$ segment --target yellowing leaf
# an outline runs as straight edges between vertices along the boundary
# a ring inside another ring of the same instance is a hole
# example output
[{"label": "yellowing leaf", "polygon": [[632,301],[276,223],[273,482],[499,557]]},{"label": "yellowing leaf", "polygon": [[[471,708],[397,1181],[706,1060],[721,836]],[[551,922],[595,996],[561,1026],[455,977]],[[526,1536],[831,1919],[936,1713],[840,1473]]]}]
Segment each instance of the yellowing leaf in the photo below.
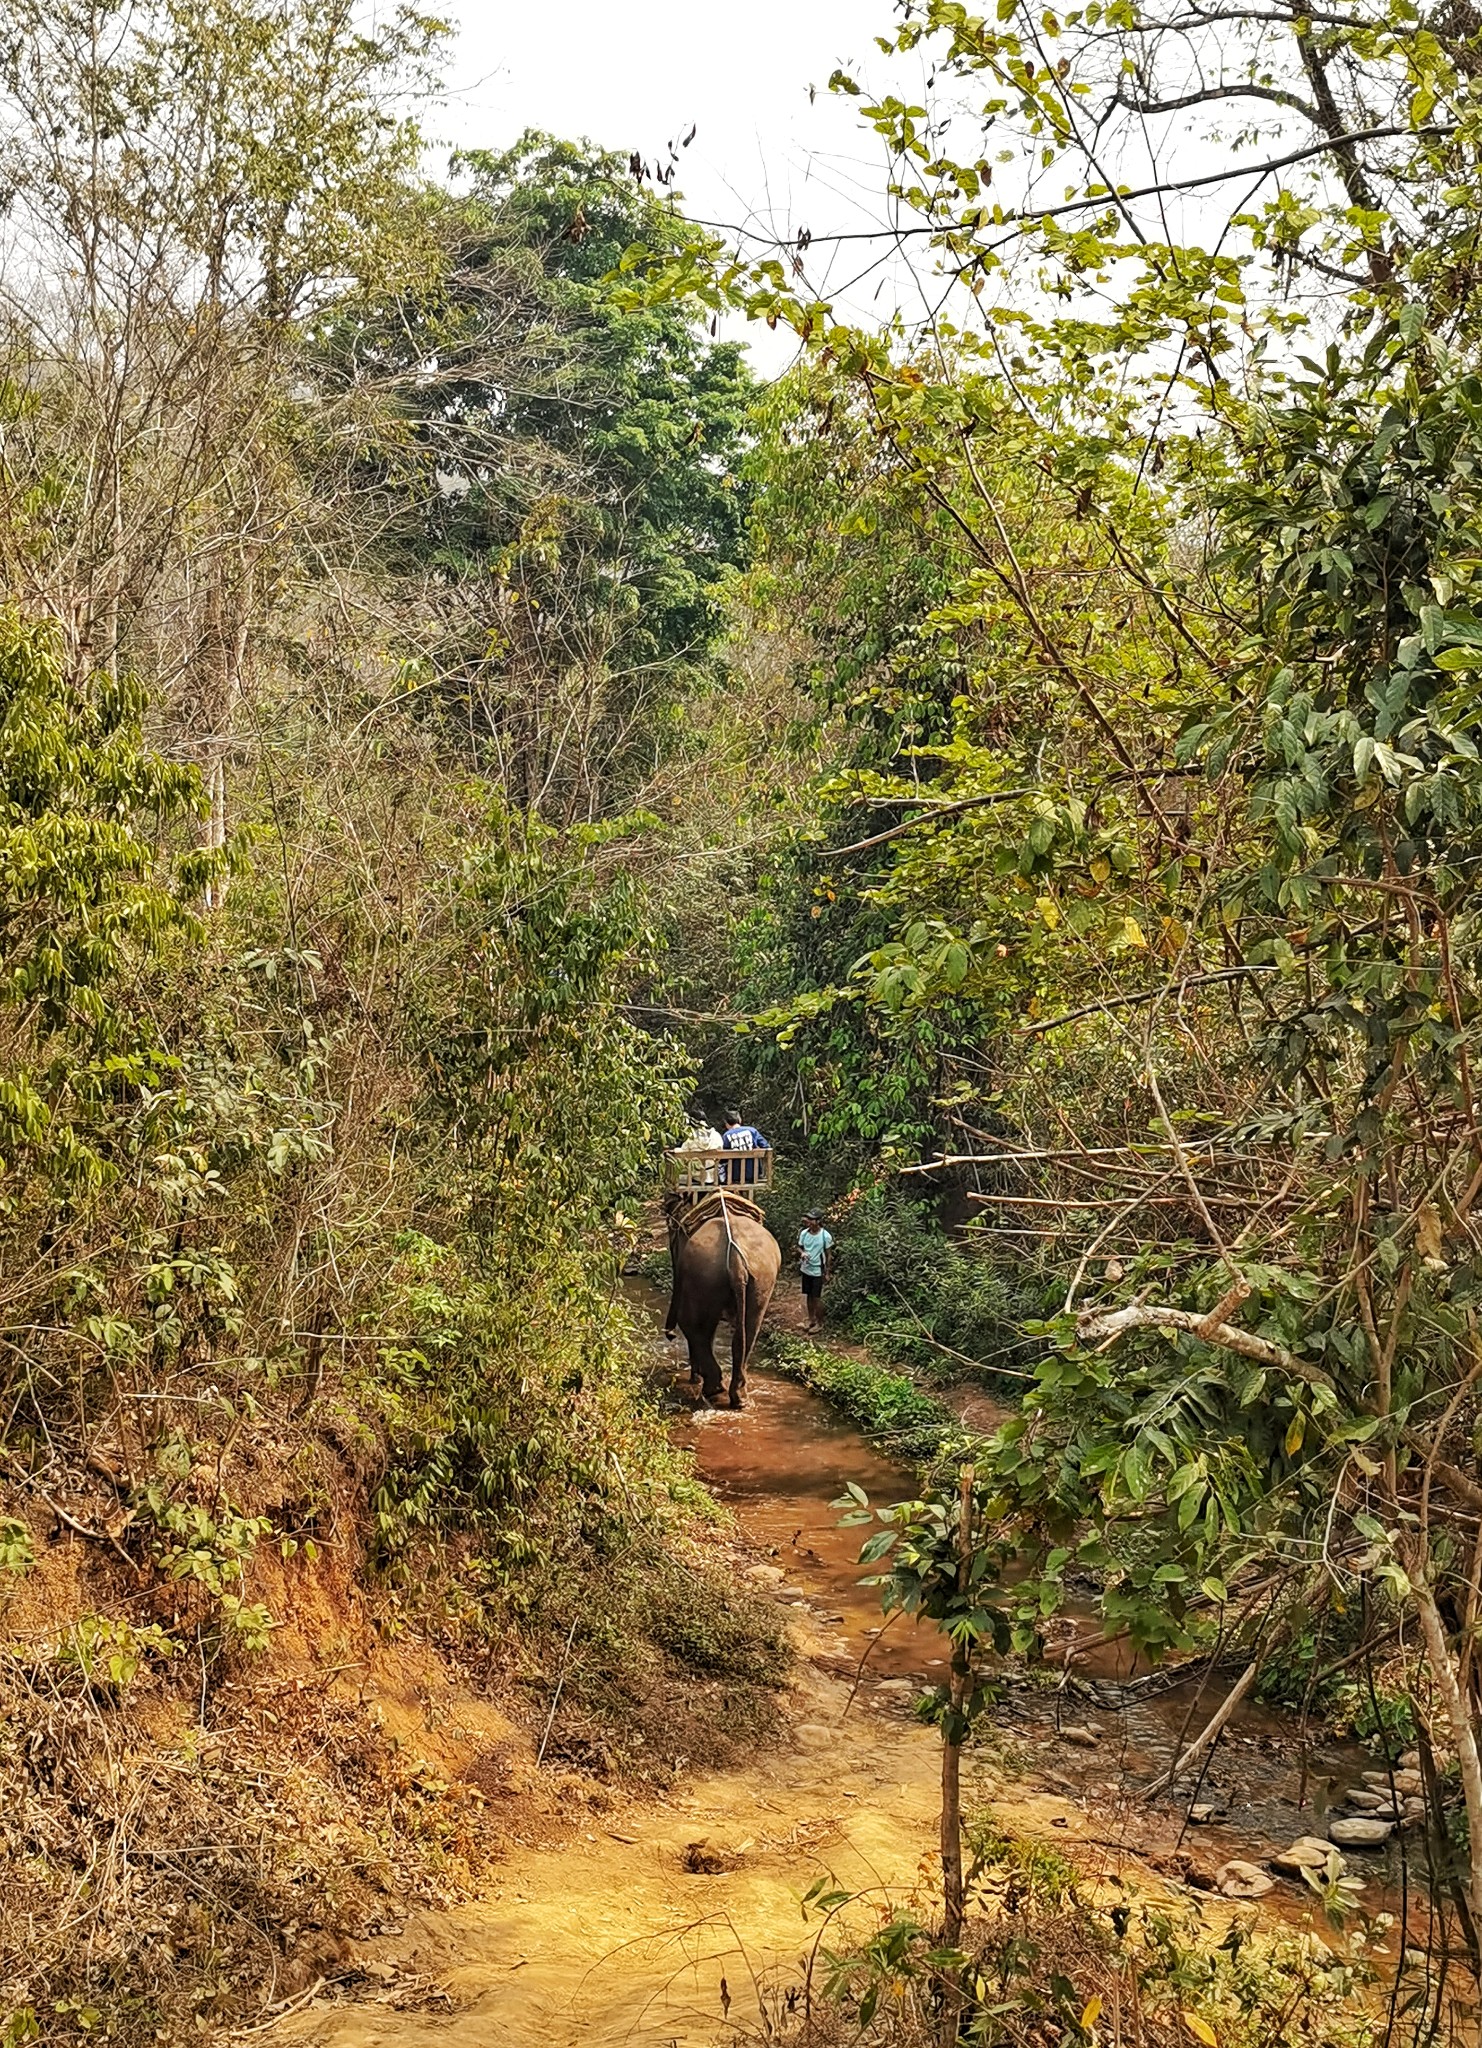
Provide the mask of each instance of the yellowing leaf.
[{"label": "yellowing leaf", "polygon": [[1440,1215],[1435,1203],[1427,1202],[1421,1205],[1416,1216],[1416,1247],[1426,1262],[1440,1262],[1443,1257],[1443,1239]]},{"label": "yellowing leaf", "polygon": [[1061,921],[1061,913],[1053,898],[1041,895],[1036,902],[1036,909],[1047,927],[1052,931],[1056,929]]},{"label": "yellowing leaf", "polygon": [[1305,1417],[1299,1413],[1293,1419],[1287,1430],[1284,1442],[1285,1453],[1289,1457],[1294,1456],[1301,1448],[1305,1432]]},{"label": "yellowing leaf", "polygon": [[1082,2031],[1089,2032],[1100,2016],[1103,2006],[1101,1994],[1095,1994],[1087,2003],[1083,2010],[1080,2021]]},{"label": "yellowing leaf", "polygon": [[1198,2015],[1185,2009],[1180,2014],[1193,2036],[1207,2048],[1218,2048],[1217,2037],[1213,2029]]},{"label": "yellowing leaf", "polygon": [[1090,874],[1096,882],[1103,883],[1109,878],[1111,871],[1111,863],[1105,855],[1097,855],[1090,863]]}]

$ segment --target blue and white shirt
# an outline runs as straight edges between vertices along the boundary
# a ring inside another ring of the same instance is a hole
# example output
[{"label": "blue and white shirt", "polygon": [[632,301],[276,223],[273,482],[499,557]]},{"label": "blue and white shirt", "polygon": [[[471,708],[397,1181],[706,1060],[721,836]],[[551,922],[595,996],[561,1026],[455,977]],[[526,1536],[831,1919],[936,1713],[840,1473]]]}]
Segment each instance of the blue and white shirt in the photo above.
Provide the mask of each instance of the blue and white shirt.
[{"label": "blue and white shirt", "polygon": [[[768,1140],[754,1126],[743,1124],[730,1127],[722,1137],[722,1147],[727,1150],[771,1150]],[[754,1184],[756,1176],[756,1162],[749,1159],[743,1162],[739,1161],[723,1171],[725,1179],[729,1185]]]}]

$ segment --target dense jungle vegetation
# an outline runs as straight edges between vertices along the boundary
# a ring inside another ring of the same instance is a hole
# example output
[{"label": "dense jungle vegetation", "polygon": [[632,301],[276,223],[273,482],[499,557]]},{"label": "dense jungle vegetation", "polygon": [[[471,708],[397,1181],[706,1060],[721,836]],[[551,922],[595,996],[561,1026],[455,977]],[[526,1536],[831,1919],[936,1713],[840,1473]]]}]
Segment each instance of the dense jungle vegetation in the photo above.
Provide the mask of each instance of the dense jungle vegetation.
[{"label": "dense jungle vegetation", "polygon": [[[788,1654],[774,1609],[738,1588],[644,1389],[617,1286],[664,1146],[734,1096],[787,1153],[778,1220],[826,1199],[843,1243],[837,1306],[898,1367],[985,1373],[1018,1412],[911,1505],[862,1508],[887,1598],[952,1626],[953,1668],[931,1706],[951,1764],[984,1709],[993,1659],[1037,1660],[1071,1583],[1094,1586],[1106,1629],[1154,1655],[1216,1650],[1232,1684],[1314,1702],[1338,1672],[1422,1759],[1429,1882],[1482,1973],[1482,1360],[1475,1321],[1482,1278],[1482,764],[1477,741],[1482,579],[1482,27],[1466,5],[1377,0],[1324,12],[1095,1],[1073,13],[907,0],[879,27],[911,101],[833,79],[886,147],[891,196],[936,310],[861,329],[812,284],[813,238],[769,250],[711,240],[627,152],[535,134],[432,170],[412,109],[436,84],[442,29],[408,7],[367,20],[343,0],[12,0],[0,53],[6,243],[0,318],[0,2040],[182,2039],[253,2019],[313,1969],[283,1930],[370,1925],[392,1896],[455,1897],[488,1849],[481,1802],[399,1747],[392,1710],[334,1674],[398,1658],[409,1692],[447,1671],[539,1729],[572,1772],[663,1779],[769,1729]],[[989,1992],[943,1962],[963,1934],[961,1845],[947,1814],[944,1924],[906,1925],[838,1977],[848,2028],[882,2028],[885,1980],[898,2039],[992,2039]],[[1225,122],[1215,154],[1136,180],[1149,122]],[[720,314],[795,331],[796,367],[763,386]],[[1439,2026],[1446,1975],[1389,2024]]]}]

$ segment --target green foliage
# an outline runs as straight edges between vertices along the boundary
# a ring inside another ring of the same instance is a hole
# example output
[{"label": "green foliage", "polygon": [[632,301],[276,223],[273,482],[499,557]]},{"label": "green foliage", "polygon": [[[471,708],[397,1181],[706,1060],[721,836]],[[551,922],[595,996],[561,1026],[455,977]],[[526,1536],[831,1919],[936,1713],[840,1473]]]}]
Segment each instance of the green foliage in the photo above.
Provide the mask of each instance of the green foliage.
[{"label": "green foliage", "polygon": [[548,1254],[519,1283],[483,1279],[450,1249],[414,1236],[401,1240],[401,1269],[390,1276],[393,1292],[417,1339],[380,1350],[363,1390],[385,1416],[393,1459],[372,1500],[379,1554],[385,1562],[409,1557],[426,1532],[476,1531],[483,1569],[505,1583],[564,1538],[613,1534],[621,1500],[611,1447],[595,1424],[604,1395],[621,1371],[621,1354],[598,1320],[596,1291],[569,1253],[564,1263]]},{"label": "green foliage", "polygon": [[91,1685],[105,1684],[116,1693],[124,1691],[151,1661],[166,1662],[181,1654],[181,1644],[160,1624],[132,1624],[124,1619],[86,1615],[68,1629],[60,1646],[59,1663],[72,1668]]},{"label": "green foliage", "polygon": [[919,1388],[912,1379],[872,1360],[850,1357],[823,1344],[775,1333],[769,1340],[768,1357],[778,1370],[811,1386],[903,1460],[924,1465],[936,1460],[949,1442],[960,1437],[962,1431],[940,1403]]},{"label": "green foliage", "polygon": [[481,473],[453,514],[444,544],[481,555],[506,549],[520,573],[520,597],[561,618],[571,599],[552,600],[573,569],[607,595],[613,638],[606,652],[613,667],[701,668],[721,629],[719,598],[726,571],[742,559],[745,497],[735,470],[752,386],[737,344],[708,342],[699,324],[673,308],[620,306],[607,280],[630,244],[680,233],[669,209],[637,186],[620,156],[531,132],[506,152],[470,152],[459,161],[474,180],[456,289],[471,296],[514,284],[540,329],[544,360],[519,392],[458,394],[467,412],[498,406],[498,432],[511,445],[534,443],[573,464],[581,488],[562,497],[547,491],[527,505],[500,499],[509,482]]},{"label": "green foliage", "polygon": [[970,1883],[1004,1884],[1016,1900],[1021,1899],[1032,1906],[1056,1911],[1077,1904],[1078,1873],[1074,1864],[1054,1847],[1008,1832],[996,1819],[990,1805],[970,1811],[964,1830],[965,1844],[971,1858]]},{"label": "green foliage", "polygon": [[737,1599],[712,1576],[680,1566],[674,1558],[655,1555],[645,1560],[643,1626],[656,1644],[686,1670],[745,1685],[778,1684],[787,1676],[790,1658],[786,1629],[775,1611],[769,1614]]},{"label": "green foliage", "polygon": [[[665,760],[688,750],[686,703],[716,681],[724,586],[745,554],[745,494],[738,467],[752,385],[737,345],[709,341],[700,322],[683,308],[621,305],[608,276],[632,241],[671,242],[683,231],[670,210],[637,186],[619,156],[531,132],[506,152],[470,151],[456,161],[471,186],[437,213],[445,259],[437,280],[379,308],[352,303],[321,333],[321,375],[350,404],[372,363],[395,390],[396,416],[379,421],[356,467],[356,483],[383,515],[363,538],[393,575],[419,591],[419,616],[434,623],[408,639],[404,677],[420,706],[470,738],[514,804],[569,822],[602,816],[635,799]],[[343,459],[332,442],[322,459]]]},{"label": "green foliage", "polygon": [[448,1214],[469,1220],[497,1256],[513,1265],[539,1258],[542,1246],[575,1246],[611,1224],[616,1206],[647,1191],[657,1151],[680,1136],[684,1065],[672,1044],[639,1031],[624,1011],[624,996],[656,946],[646,892],[622,872],[605,884],[589,872],[588,857],[654,826],[646,817],[578,830],[568,838],[495,804],[485,834],[470,852],[459,880],[450,958],[442,976],[419,984],[408,1020],[408,1046],[424,1063],[429,1178]]},{"label": "green foliage", "polygon": [[[1251,2048],[1277,2037],[1303,2040],[1316,2048],[1356,2048],[1374,2035],[1359,2000],[1376,1975],[1368,1944],[1383,1940],[1380,1930],[1346,1935],[1333,1947],[1235,1926],[1217,1942],[1195,1910],[1175,1911],[1131,1898],[1108,1911],[1081,1887],[1077,1869],[1056,1851],[1009,1833],[986,1812],[974,1816],[969,1830],[977,1849],[973,1882],[980,1908],[960,1949],[944,1946],[925,1915],[896,1908],[865,1936],[853,1911],[865,1901],[821,1878],[804,1897],[804,1911],[817,1919],[808,1980],[814,2008],[795,2034],[783,2026],[780,2040],[834,2040],[826,2015],[833,2011],[849,2037],[897,2048],[923,2048],[942,2039],[942,2006],[955,2009],[955,2038],[994,2048],[1029,2048],[1053,2028],[1055,2036],[1095,2048],[1135,1997],[1139,2031],[1152,2048],[1212,2042]],[[1351,1893],[1341,1900],[1335,1926],[1354,1917]],[[1333,1893],[1341,1879],[1313,1888]]]},{"label": "green foliage", "polygon": [[184,899],[212,870],[206,858],[189,855],[178,864],[174,886],[158,872],[157,853],[145,835],[151,819],[162,825],[199,810],[199,778],[148,749],[142,737],[143,694],[134,682],[96,674],[75,687],[64,672],[59,633],[0,608],[0,884],[6,963],[0,997],[14,1018],[6,1070],[0,1076],[0,1119],[11,1208],[32,1172],[57,1185],[97,1186],[112,1169],[93,1122],[122,1088],[159,1087],[169,1060],[145,1018],[116,1000],[123,972],[200,933]]},{"label": "green foliage", "polygon": [[950,1379],[979,1369],[988,1384],[1014,1389],[1016,1377],[994,1381],[995,1368],[1008,1367],[1012,1376],[1022,1374],[1034,1347],[1021,1333],[1024,1317],[1034,1305],[1024,1269],[1014,1270],[973,1232],[960,1241],[946,1235],[930,1206],[876,1186],[851,1203],[838,1221],[840,1242],[830,1294],[830,1311],[856,1336],[921,1373]]},{"label": "green foliage", "polygon": [[1003,1575],[1013,1547],[994,1532],[995,1498],[969,1465],[963,1465],[952,1483],[919,1499],[871,1511],[866,1495],[852,1483],[837,1505],[846,1509],[845,1525],[882,1524],[862,1546],[859,1562],[868,1566],[887,1565],[868,1582],[880,1585],[883,1612],[900,1613],[934,1622],[952,1646],[953,1680],[921,1698],[916,1711],[941,1731],[944,1742],[955,1749],[964,1744],[995,1695],[986,1675],[986,1658],[1032,1646],[1032,1622],[1011,1619],[1017,1597],[1005,1587]]},{"label": "green foliage", "polygon": [[28,1572],[36,1562],[32,1534],[25,1523],[13,1517],[0,1517],[0,1572],[21,1576]]}]

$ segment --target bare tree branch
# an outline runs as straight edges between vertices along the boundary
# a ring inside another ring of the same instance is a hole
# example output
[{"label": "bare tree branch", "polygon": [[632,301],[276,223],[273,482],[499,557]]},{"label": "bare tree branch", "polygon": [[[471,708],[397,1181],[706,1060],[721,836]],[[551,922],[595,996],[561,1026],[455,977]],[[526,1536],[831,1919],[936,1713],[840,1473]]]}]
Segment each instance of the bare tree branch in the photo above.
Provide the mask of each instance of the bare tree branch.
[{"label": "bare tree branch", "polygon": [[1131,99],[1119,88],[1111,103],[1139,115],[1161,115],[1221,100],[1240,98],[1261,100],[1293,109],[1319,127],[1325,126],[1318,108],[1298,95],[1285,90],[1251,84],[1235,84],[1202,88],[1173,99],[1157,101]]},{"label": "bare tree branch", "polygon": [[1018,788],[964,799],[943,805],[896,824],[880,833],[843,847],[823,850],[825,859],[839,858],[871,849],[892,840],[908,831],[954,814],[1035,794],[1031,788]]}]

